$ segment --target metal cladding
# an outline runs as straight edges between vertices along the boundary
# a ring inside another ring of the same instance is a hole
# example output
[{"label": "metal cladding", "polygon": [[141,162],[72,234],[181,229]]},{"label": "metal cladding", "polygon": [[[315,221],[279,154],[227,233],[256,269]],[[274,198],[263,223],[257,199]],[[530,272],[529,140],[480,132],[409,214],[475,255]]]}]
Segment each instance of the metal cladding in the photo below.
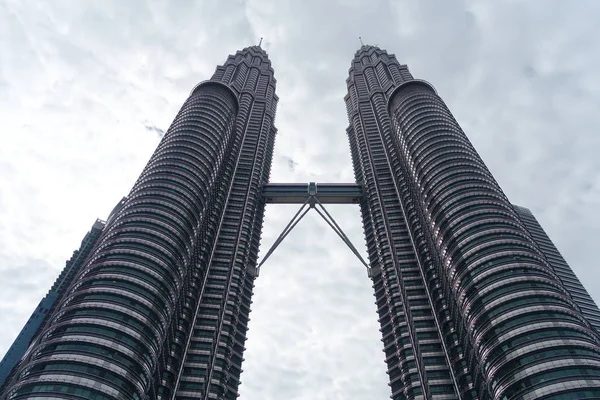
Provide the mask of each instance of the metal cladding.
[{"label": "metal cladding", "polygon": [[127,198],[105,229],[97,247],[61,302],[40,339],[20,365],[13,383],[6,391],[9,399],[44,398],[137,399],[200,398],[236,399],[264,207],[260,191],[268,181],[276,129],[273,125],[277,101],[273,71],[265,52],[258,47],[252,47],[230,56],[225,64],[217,69],[212,79],[197,86],[185,102]]},{"label": "metal cladding", "polygon": [[501,399],[585,398],[600,396],[600,341],[597,333],[554,268],[496,182],[444,103],[429,83],[413,79],[405,65],[399,65],[394,56],[372,46],[363,46],[357,53],[351,68],[346,100],[350,124],[348,130],[357,182],[362,183],[365,197],[361,207],[372,268],[381,267],[381,275],[373,277],[392,390],[392,398]]}]

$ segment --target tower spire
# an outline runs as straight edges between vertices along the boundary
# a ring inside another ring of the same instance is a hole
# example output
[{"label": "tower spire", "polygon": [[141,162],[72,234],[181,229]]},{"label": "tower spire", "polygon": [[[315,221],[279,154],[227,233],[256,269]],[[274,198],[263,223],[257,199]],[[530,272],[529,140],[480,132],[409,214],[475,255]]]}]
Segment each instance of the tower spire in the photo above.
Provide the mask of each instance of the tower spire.
[{"label": "tower spire", "polygon": [[263,37],[261,37],[259,42],[258,47],[262,47],[261,46],[263,40]]},{"label": "tower spire", "polygon": [[358,37],[361,44],[361,46],[365,46],[364,45],[362,38],[360,36]]}]

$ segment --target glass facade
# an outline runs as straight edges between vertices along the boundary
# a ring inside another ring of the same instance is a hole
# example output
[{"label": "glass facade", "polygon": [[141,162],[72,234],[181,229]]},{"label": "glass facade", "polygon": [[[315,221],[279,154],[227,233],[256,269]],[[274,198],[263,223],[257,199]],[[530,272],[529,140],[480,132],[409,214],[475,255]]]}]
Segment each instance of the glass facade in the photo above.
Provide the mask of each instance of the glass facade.
[{"label": "glass facade", "polygon": [[574,276],[564,261],[560,262],[532,222],[512,206],[440,97],[429,83],[413,78],[405,65],[400,65],[394,57],[373,46],[363,46],[356,54],[350,69],[346,102],[350,124],[348,131],[356,179],[365,192],[361,209],[372,268],[381,270],[373,279],[393,399],[489,399],[588,398],[600,396],[600,338],[594,326],[597,309],[589,297],[584,300],[581,285],[568,284]]},{"label": "glass facade", "polygon": [[277,103],[273,71],[265,51],[255,46],[238,52],[217,69],[211,80],[201,83],[194,88],[129,194],[114,210],[97,245],[80,273],[71,278],[71,284],[35,343],[15,371],[4,392],[9,399],[72,398],[101,399],[235,399],[237,395],[264,208],[261,188],[268,182],[275,136],[274,120]]}]

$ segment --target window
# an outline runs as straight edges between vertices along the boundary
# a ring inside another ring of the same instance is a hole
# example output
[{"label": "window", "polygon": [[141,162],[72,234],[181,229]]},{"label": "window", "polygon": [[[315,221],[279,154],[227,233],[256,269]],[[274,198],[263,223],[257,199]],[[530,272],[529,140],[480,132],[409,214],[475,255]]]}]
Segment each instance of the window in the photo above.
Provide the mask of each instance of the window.
[{"label": "window", "polygon": [[546,371],[533,375],[521,380],[510,386],[503,394],[503,399],[511,398],[520,392],[535,385],[552,380],[569,377],[583,377],[581,378],[593,377],[597,379],[600,377],[600,369],[592,368],[570,367],[572,368],[567,368],[558,370]]},{"label": "window", "polygon": [[[110,400],[112,399],[96,391],[69,384],[34,384],[32,385],[27,385],[19,389],[16,393],[16,396],[37,393],[63,393],[70,394],[93,400]],[[136,393],[131,397],[138,400],[139,398]]]}]

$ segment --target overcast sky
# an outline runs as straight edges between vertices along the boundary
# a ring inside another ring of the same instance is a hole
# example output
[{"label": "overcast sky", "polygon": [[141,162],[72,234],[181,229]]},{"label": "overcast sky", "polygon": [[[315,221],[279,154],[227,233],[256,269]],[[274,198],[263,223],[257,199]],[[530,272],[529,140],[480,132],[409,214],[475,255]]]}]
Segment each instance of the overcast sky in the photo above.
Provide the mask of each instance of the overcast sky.
[{"label": "overcast sky", "polygon": [[[279,131],[271,177],[273,182],[350,182],[354,180],[346,135],[345,80],[354,53],[359,46],[358,36],[395,54],[419,78],[426,79],[436,87],[513,203],[531,208],[596,301],[600,300],[597,248],[600,236],[600,74],[600,1],[505,0],[451,1],[308,0],[122,1],[58,1],[0,0],[0,354],[1,358],[96,218],[104,218],[132,185],[194,84],[210,77],[215,67],[237,50],[257,43],[261,35],[274,67],[280,101],[276,122]],[[242,400],[353,400],[389,398],[389,392],[371,285],[364,268],[325,223],[310,213],[262,268],[256,285],[240,392]],[[295,206],[268,206],[265,223],[262,255],[296,211]],[[356,206],[329,207],[361,252],[365,253],[359,212]]]}]

